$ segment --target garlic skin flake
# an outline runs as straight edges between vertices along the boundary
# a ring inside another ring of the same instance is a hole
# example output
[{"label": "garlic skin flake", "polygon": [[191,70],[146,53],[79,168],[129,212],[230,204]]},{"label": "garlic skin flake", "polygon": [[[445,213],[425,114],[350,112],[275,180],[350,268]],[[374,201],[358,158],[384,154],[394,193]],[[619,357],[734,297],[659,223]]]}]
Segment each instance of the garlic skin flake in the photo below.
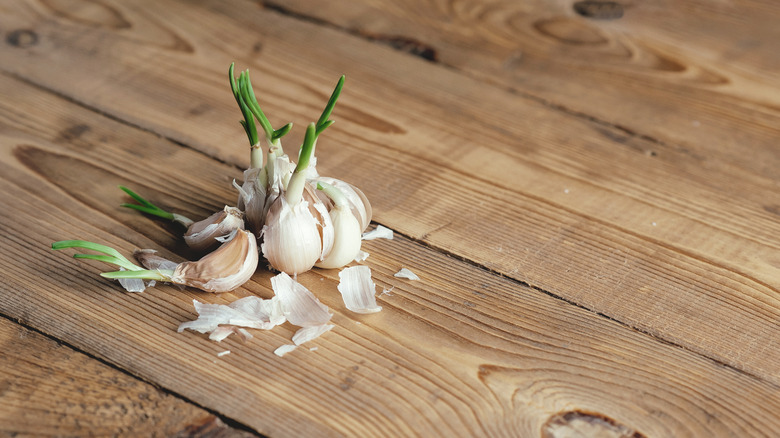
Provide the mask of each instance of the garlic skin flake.
[{"label": "garlic skin flake", "polygon": [[234,237],[221,245],[218,249],[195,262],[183,262],[177,266],[170,280],[175,283],[196,287],[203,290],[213,292],[223,292],[236,289],[250,279],[258,266],[259,258],[256,239],[252,233],[244,230],[236,230]]},{"label": "garlic skin flake", "polygon": [[392,230],[381,225],[377,225],[377,227],[373,230],[362,234],[362,240],[372,240],[380,238],[391,240],[393,239],[393,232]]},{"label": "garlic skin flake", "polygon": [[192,224],[184,235],[184,239],[188,246],[197,251],[204,252],[218,246],[220,242],[216,238],[226,235],[237,229],[244,229],[243,213],[238,208],[225,206],[223,210],[215,213],[203,220]]},{"label": "garlic skin flake", "polygon": [[401,268],[398,272],[394,274],[394,277],[401,278],[403,278],[411,280],[420,280],[419,276],[418,276],[410,270],[406,268]]},{"label": "garlic skin flake", "polygon": [[339,272],[340,281],[338,288],[347,309],[357,313],[373,313],[381,311],[382,307],[377,305],[375,296],[376,286],[372,280],[370,267],[361,265],[346,268]]},{"label": "garlic skin flake", "polygon": [[323,304],[307,289],[302,285],[294,280],[287,274],[283,272],[271,279],[272,287],[276,297],[279,301],[283,313],[286,319],[292,324],[301,327],[306,327],[319,326],[328,322],[333,315],[329,308]]},{"label": "garlic skin flake", "polygon": [[234,180],[233,183],[234,187],[238,190],[239,194],[237,205],[239,209],[243,210],[245,215],[247,228],[254,233],[259,233],[264,225],[266,209],[266,190],[264,178],[266,174],[259,168],[251,168],[244,171],[244,181],[242,186],[238,186]]},{"label": "garlic skin flake", "polygon": [[[186,328],[201,333],[212,333],[222,326],[255,328],[268,330],[287,321],[281,311],[278,300],[274,298],[265,300],[255,296],[248,296],[226,305],[220,304],[208,304],[193,300],[194,308],[199,315],[196,320],[181,323],[177,332],[183,332]],[[220,337],[222,333],[218,332],[214,337]],[[248,333],[237,332],[245,337]],[[228,329],[231,333],[236,330]],[[228,332],[222,339],[230,334]]]}]

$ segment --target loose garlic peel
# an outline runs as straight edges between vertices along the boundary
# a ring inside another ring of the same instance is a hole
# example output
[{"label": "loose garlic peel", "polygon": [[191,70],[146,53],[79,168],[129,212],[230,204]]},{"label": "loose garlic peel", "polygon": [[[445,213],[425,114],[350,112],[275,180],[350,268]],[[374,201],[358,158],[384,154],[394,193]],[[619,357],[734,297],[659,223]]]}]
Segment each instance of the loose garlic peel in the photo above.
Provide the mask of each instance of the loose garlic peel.
[{"label": "loose garlic peel", "polygon": [[220,246],[217,250],[194,262],[183,262],[177,266],[171,278],[172,282],[189,286],[212,292],[223,292],[233,290],[247,281],[255,271],[259,261],[256,239],[252,233],[244,230],[236,230],[233,238]]},{"label": "loose garlic peel", "polygon": [[357,313],[373,313],[381,311],[382,307],[377,305],[375,296],[376,286],[372,280],[370,268],[366,266],[354,266],[343,269],[339,274],[340,280],[338,288],[342,295],[343,300],[347,309]]},{"label": "loose garlic peel", "polygon": [[242,211],[234,207],[225,206],[223,210],[215,213],[203,220],[192,224],[184,235],[185,242],[193,249],[197,251],[204,251],[217,247],[220,242],[217,238],[227,235],[237,229],[244,229],[244,223]]}]

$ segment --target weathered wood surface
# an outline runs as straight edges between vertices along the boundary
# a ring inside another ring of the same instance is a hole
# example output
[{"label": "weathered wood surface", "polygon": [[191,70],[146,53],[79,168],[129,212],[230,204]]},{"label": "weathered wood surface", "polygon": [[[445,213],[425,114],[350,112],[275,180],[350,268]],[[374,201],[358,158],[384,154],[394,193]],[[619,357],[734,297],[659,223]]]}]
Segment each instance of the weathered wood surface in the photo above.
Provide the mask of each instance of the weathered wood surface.
[{"label": "weathered wood surface", "polygon": [[[430,27],[449,43],[437,52],[445,67],[376,44],[364,34],[390,34],[385,25],[402,32],[412,9],[314,16],[332,25],[248,2],[72,2],[48,0],[1,4],[0,27],[6,40],[0,54],[2,176],[3,270],[9,278],[0,296],[0,312],[237,422],[271,436],[326,435],[551,435],[599,414],[615,421],[584,421],[597,428],[655,436],[769,436],[777,429],[780,375],[779,223],[778,150],[774,144],[776,111],[768,107],[746,121],[729,101],[755,106],[755,86],[734,79],[728,88],[703,88],[657,72],[651,74],[585,56],[571,60],[534,35],[522,40],[537,60],[504,79],[450,37],[451,25]],[[381,300],[386,310],[370,318],[348,314],[335,294],[336,273],[314,272],[301,278],[336,312],[337,329],[316,342],[320,349],[277,358],[270,352],[292,335],[285,327],[243,344],[230,340],[219,346],[195,334],[175,334],[177,324],[192,317],[191,298],[223,303],[250,293],[270,295],[267,271],[233,294],[214,296],[167,287],[129,296],[95,275],[100,268],[45,251],[51,241],[75,237],[106,242],[121,248],[155,247],[183,259],[190,256],[174,228],[115,207],[122,199],[115,185],[129,184],[196,218],[235,198],[229,185],[247,161],[235,103],[228,92],[225,67],[235,59],[239,68],[250,67],[264,108],[274,122],[314,119],[339,73],[349,79],[334,116],[337,122],[319,143],[320,170],[356,183],[372,197],[376,220],[412,238],[367,244],[378,284],[397,288]],[[593,25],[622,42],[640,40],[655,48],[659,35],[675,42],[673,58],[694,63],[702,46],[726,56],[717,34],[682,42],[674,30],[624,19],[595,23],[569,14],[557,21],[540,5],[519,15],[528,23],[544,15],[558,33]],[[769,37],[758,27],[742,28],[758,41],[756,53],[729,64],[714,55],[710,63],[733,73],[756,69],[765,90],[773,90],[771,61],[759,56]],[[679,129],[668,106],[673,97],[702,112],[699,131]],[[401,282],[391,276],[402,264],[422,274],[419,284]],[[520,94],[479,78],[523,89]],[[234,351],[215,363],[215,353],[224,349]],[[638,106],[644,115],[624,120]],[[640,79],[655,85],[637,90]],[[577,77],[556,88],[565,75]],[[607,105],[588,105],[596,96]],[[19,212],[36,212],[34,221]]]},{"label": "weathered wood surface", "polygon": [[225,425],[214,415],[177,398],[165,392],[44,336],[5,319],[0,319],[0,411],[0,436],[69,436],[90,434],[94,436],[158,436],[181,437],[200,435],[227,437],[250,437],[250,433],[233,429]]}]

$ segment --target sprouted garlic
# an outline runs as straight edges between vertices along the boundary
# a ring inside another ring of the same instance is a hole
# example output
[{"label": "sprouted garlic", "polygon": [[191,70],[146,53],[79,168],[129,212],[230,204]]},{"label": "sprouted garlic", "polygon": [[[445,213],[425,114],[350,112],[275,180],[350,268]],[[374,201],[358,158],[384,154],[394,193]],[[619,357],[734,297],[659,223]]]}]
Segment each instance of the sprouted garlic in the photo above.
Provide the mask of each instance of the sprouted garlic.
[{"label": "sprouted garlic", "polygon": [[102,254],[75,254],[74,258],[92,259],[116,265],[124,270],[100,273],[104,277],[114,279],[138,279],[159,281],[194,287],[211,292],[224,292],[236,289],[248,280],[256,269],[259,260],[256,239],[252,233],[242,230],[236,230],[233,238],[225,242],[216,250],[197,261],[180,263],[173,269],[145,269],[131,262],[114,249],[107,246],[82,240],[60,241],[52,244],[52,249],[80,248],[95,251]]},{"label": "sprouted garlic", "polygon": [[221,243],[218,238],[228,235],[236,229],[244,229],[243,211],[235,207],[226,206],[221,210],[200,221],[196,222],[182,215],[166,211],[153,204],[128,188],[123,186],[118,187],[140,204],[122,203],[122,207],[131,208],[152,215],[171,220],[188,228],[183,236],[186,244],[194,250],[202,253],[215,248]]}]

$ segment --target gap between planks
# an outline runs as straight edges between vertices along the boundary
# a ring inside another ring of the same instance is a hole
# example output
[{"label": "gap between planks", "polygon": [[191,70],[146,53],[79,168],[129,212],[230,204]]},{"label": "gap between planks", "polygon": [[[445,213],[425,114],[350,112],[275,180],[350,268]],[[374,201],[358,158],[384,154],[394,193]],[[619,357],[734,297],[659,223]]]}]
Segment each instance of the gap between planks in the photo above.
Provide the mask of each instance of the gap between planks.
[{"label": "gap between planks", "polygon": [[111,362],[101,358],[62,339],[56,337],[22,321],[0,312],[0,318],[4,319],[22,328],[39,335],[88,358],[91,360],[138,381],[151,386],[160,391],[165,395],[170,396],[185,403],[203,410],[216,417],[227,426],[253,435],[260,438],[266,438],[266,436],[259,433],[252,428],[207,406],[198,403],[181,394],[159,385],[156,383],[134,374],[123,368],[122,368]]}]

